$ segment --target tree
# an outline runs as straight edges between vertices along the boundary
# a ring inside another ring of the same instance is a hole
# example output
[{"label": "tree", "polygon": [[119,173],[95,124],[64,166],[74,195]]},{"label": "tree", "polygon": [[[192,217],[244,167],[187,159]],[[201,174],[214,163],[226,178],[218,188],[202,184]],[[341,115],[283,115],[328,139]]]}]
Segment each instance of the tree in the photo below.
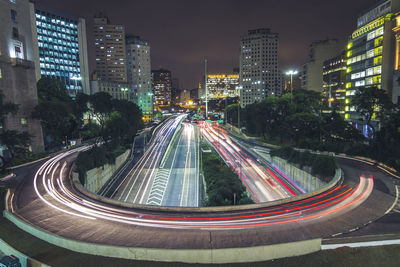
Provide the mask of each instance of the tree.
[{"label": "tree", "polygon": [[351,103],[355,108],[357,112],[370,128],[373,131],[371,136],[375,136],[376,131],[375,127],[372,123],[372,119],[376,117],[382,119],[386,111],[390,104],[390,101],[387,95],[384,91],[380,89],[375,86],[371,87],[360,87],[352,99]]},{"label": "tree", "polygon": [[[26,132],[20,132],[13,130],[6,130],[5,120],[9,114],[16,115],[18,111],[19,107],[18,105],[8,102],[4,103],[4,96],[0,91],[0,122],[1,126],[0,139],[0,143],[4,146],[6,146],[10,154],[12,160],[19,152],[23,152],[27,151],[27,147],[28,147],[31,140],[31,136]],[[7,163],[10,161],[1,156],[3,163]],[[6,164],[2,164],[3,171],[6,166]]]},{"label": "tree", "polygon": [[82,122],[82,116],[78,114],[74,108],[75,103],[68,94],[64,84],[59,80],[51,78],[42,78],[38,83],[38,89],[39,103],[35,108],[32,114],[32,117],[40,120],[47,140],[47,146],[52,147],[60,145],[66,138],[75,138],[79,137],[79,132]]}]

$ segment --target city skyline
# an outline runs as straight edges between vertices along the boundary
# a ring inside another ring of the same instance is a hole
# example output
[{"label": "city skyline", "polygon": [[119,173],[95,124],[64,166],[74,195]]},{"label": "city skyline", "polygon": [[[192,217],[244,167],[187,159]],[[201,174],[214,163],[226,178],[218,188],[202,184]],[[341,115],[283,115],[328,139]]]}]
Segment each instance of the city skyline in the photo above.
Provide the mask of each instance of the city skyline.
[{"label": "city skyline", "polygon": [[[313,41],[336,37],[344,49],[348,37],[356,28],[355,14],[359,14],[372,5],[376,4],[376,0],[346,2],[342,0],[330,3],[323,3],[314,0],[300,2],[288,0],[279,2],[275,1],[266,3],[256,0],[244,3],[237,1],[218,1],[218,3],[207,1],[189,3],[178,0],[166,3],[154,0],[150,3],[130,4],[124,5],[124,1],[114,1],[116,8],[108,9],[108,1],[86,1],[80,4],[79,11],[75,7],[79,2],[74,0],[64,3],[60,1],[37,0],[38,7],[44,6],[75,15],[84,17],[87,21],[87,27],[91,30],[94,13],[104,12],[110,19],[112,23],[125,25],[128,33],[139,35],[152,43],[152,68],[165,67],[181,80],[181,88],[192,88],[202,81],[204,58],[209,60],[209,71],[215,73],[226,73],[239,66],[239,54],[240,38],[253,28],[270,28],[280,34],[280,69],[284,70],[294,67],[300,69],[306,60],[309,46]],[[94,53],[89,47],[90,71],[94,71]],[[88,35],[88,46],[92,46],[94,36]],[[204,45],[203,40],[207,40],[208,45]],[[314,22],[319,19],[319,23]]]}]

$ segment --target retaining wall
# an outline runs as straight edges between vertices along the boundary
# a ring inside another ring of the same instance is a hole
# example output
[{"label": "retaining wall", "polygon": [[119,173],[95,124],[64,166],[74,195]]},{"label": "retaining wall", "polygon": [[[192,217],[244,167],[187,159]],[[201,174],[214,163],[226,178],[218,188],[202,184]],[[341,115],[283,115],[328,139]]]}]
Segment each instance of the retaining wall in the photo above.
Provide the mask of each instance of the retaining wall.
[{"label": "retaining wall", "polygon": [[290,163],[286,160],[278,157],[270,157],[269,155],[265,157],[268,161],[274,164],[278,167],[284,172],[291,178],[297,182],[300,186],[308,192],[313,192],[319,189],[324,187],[327,183],[322,181],[318,178],[303,170],[298,168]]},{"label": "retaining wall", "polygon": [[261,246],[236,248],[214,249],[165,249],[143,248],[125,247],[90,243],[73,240],[57,236],[26,223],[20,219],[4,210],[4,216],[21,229],[45,241],[60,247],[81,253],[85,253],[94,255],[135,260],[169,262],[197,263],[208,264],[239,263],[265,261],[281,258],[299,256],[319,251],[321,248],[322,238],[295,242]]},{"label": "retaining wall", "polygon": [[[90,170],[86,172],[85,184],[84,187],[89,191],[95,193],[97,193],[103,186],[112,176],[128,158],[130,154],[130,149],[126,151],[121,155],[116,158],[115,163],[116,164],[107,164],[101,167],[95,168]],[[78,174],[73,174],[76,175]]]}]

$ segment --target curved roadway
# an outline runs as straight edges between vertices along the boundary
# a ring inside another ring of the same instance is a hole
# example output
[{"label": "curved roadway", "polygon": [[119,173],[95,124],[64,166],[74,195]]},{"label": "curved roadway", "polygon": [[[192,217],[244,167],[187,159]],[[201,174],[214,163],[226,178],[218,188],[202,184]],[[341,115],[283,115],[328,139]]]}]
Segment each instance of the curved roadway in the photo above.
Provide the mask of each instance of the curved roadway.
[{"label": "curved roadway", "polygon": [[69,178],[72,163],[80,149],[55,156],[36,168],[26,168],[16,172],[22,181],[15,191],[9,196],[7,210],[14,215],[36,227],[66,238],[93,243],[132,247],[159,248],[208,249],[256,246],[327,237],[352,230],[380,217],[392,206],[394,199],[394,188],[388,175],[375,167],[368,164],[347,159],[339,159],[340,166],[344,171],[344,181],[327,192],[311,198],[283,205],[265,208],[256,208],[242,211],[220,212],[179,212],[149,211],[144,208],[131,209],[114,206],[89,199],[75,190]]}]

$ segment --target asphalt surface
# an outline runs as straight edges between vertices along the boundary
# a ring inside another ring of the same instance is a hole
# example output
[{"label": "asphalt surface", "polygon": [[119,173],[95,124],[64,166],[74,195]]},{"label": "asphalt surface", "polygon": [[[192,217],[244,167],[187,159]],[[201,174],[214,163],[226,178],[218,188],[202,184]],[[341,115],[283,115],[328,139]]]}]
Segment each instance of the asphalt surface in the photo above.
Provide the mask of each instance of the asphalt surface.
[{"label": "asphalt surface", "polygon": [[23,171],[16,170],[17,178],[21,181],[14,194],[9,196],[7,209],[11,213],[41,229],[66,238],[95,243],[133,247],[191,249],[199,248],[208,249],[255,246],[303,240],[322,237],[327,238],[363,229],[374,221],[381,219],[387,210],[392,207],[396,193],[392,178],[387,174],[374,166],[361,162],[345,159],[339,159],[339,163],[344,172],[344,182],[330,191],[310,199],[274,207],[232,212],[192,213],[135,210],[112,206],[87,199],[75,191],[68,177],[69,171],[78,151],[51,159],[39,169],[40,164],[33,165]]},{"label": "asphalt surface", "polygon": [[171,148],[172,148],[166,156],[165,162],[158,171],[159,179],[158,183],[166,183],[165,193],[161,205],[164,206],[187,207],[199,207],[199,135],[197,125],[187,123],[183,123],[178,136],[173,144],[171,144]]},{"label": "asphalt surface", "polygon": [[151,196],[152,183],[159,167],[163,156],[175,131],[181,122],[185,115],[181,115],[169,119],[161,125],[159,130],[155,132],[144,155],[140,159],[123,179],[111,194],[111,198],[124,202],[139,204],[146,204]]},{"label": "asphalt surface", "polygon": [[238,175],[247,189],[255,203],[263,203],[291,197],[306,193],[296,182],[274,168],[266,162],[261,162],[256,155],[239,142],[230,137],[228,132],[214,124],[210,123],[203,123],[201,126],[201,132],[208,141],[218,152],[225,161]]}]

